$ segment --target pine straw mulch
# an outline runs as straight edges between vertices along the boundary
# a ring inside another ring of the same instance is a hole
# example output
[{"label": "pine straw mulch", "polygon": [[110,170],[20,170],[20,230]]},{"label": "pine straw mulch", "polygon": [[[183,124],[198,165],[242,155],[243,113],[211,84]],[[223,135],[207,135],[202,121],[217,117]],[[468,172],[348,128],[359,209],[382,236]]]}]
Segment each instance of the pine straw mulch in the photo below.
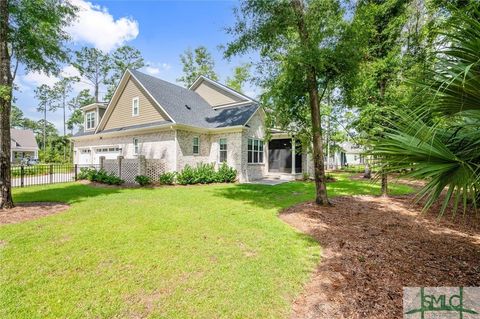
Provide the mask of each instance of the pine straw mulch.
[{"label": "pine straw mulch", "polygon": [[473,214],[464,219],[459,216],[455,219],[445,217],[439,222],[437,218],[439,207],[434,207],[429,213],[421,214],[421,206],[412,204],[412,196],[393,197],[387,198],[368,196],[350,196],[333,199],[334,207],[318,207],[312,202],[303,203],[285,210],[281,215],[282,220],[315,238],[322,247],[322,259],[303,292],[293,303],[292,318],[326,318],[330,319],[343,318],[366,318],[379,319],[402,318],[402,286],[480,286],[480,217]]},{"label": "pine straw mulch", "polygon": [[63,203],[55,202],[33,202],[29,203],[17,203],[15,207],[11,209],[0,209],[0,225],[5,224],[10,224],[23,222],[29,220],[36,219],[41,217],[58,213],[62,212],[68,209],[69,205]]}]

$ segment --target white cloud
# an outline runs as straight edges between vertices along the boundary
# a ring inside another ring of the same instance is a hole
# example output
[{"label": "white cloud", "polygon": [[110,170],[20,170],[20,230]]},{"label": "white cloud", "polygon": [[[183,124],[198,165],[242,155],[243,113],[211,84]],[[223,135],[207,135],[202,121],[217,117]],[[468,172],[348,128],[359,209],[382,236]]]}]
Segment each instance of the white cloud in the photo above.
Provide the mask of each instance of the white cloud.
[{"label": "white cloud", "polygon": [[143,71],[151,75],[158,75],[161,73],[165,73],[165,71],[167,71],[171,69],[171,65],[167,63],[157,63],[148,61],[147,64],[147,66],[143,68]]},{"label": "white cloud", "polygon": [[158,75],[160,73],[160,69],[156,67],[148,66],[144,68],[144,71],[149,74],[152,75]]},{"label": "white cloud", "polygon": [[[48,75],[42,72],[30,72],[25,75],[18,78],[17,83],[24,91],[30,88],[34,89],[42,84],[46,84],[52,87],[58,80],[59,82],[59,77],[51,75]],[[70,77],[77,76],[80,80],[79,82],[75,82],[73,86],[73,93],[76,94],[84,89],[92,89],[92,87],[86,79],[81,77],[77,69],[71,65],[67,65],[61,70],[60,75],[64,77]]]},{"label": "white cloud", "polygon": [[28,73],[22,77],[22,81],[23,83],[28,85],[39,86],[43,84],[46,84],[52,87],[57,80],[58,82],[58,78],[54,76],[41,72],[31,72],[29,73]]},{"label": "white cloud", "polygon": [[99,6],[83,0],[71,0],[71,3],[79,8],[77,20],[73,24],[67,28],[67,32],[71,35],[74,41],[79,42],[86,42],[103,51],[107,52],[119,46],[128,41],[137,38],[139,31],[138,22],[133,19],[126,17],[122,17],[116,20],[108,11],[107,8]]}]

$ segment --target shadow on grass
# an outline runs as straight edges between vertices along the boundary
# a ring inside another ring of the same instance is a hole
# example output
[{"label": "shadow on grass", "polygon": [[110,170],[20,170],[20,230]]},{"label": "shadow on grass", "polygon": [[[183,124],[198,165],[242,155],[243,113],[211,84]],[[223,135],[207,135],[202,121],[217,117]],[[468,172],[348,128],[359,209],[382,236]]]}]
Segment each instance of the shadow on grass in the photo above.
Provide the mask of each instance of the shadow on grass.
[{"label": "shadow on grass", "polygon": [[22,188],[15,188],[13,191],[13,196],[14,202],[61,202],[70,204],[84,201],[93,197],[101,196],[118,193],[122,191],[121,189],[94,187],[77,183],[70,183],[66,184],[60,184],[37,186]]},{"label": "shadow on grass", "polygon": [[[215,190],[215,195],[234,200],[246,202],[256,206],[269,209],[270,208],[282,209],[300,202],[314,200],[315,196],[315,182],[310,182],[296,181],[272,186],[268,185],[250,184],[239,184],[232,187],[219,189]],[[372,195],[376,196],[380,195],[380,184],[369,181],[357,181],[346,178],[341,178],[335,182],[327,183],[327,191],[330,198],[338,196],[361,195]],[[410,193],[414,190],[409,186],[391,183],[390,186],[390,195],[401,195]]]}]

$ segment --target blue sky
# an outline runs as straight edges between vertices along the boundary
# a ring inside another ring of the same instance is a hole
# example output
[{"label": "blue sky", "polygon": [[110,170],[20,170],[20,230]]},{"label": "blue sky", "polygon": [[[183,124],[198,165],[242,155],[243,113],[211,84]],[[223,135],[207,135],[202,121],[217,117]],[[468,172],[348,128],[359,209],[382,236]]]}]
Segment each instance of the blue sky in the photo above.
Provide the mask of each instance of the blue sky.
[{"label": "blue sky", "polygon": [[[244,62],[249,62],[253,56],[235,58],[230,61],[224,60],[217,46],[226,44],[230,39],[223,28],[234,24],[233,8],[237,5],[237,1],[164,1],[160,0],[128,1],[117,0],[99,1],[73,0],[81,9],[79,20],[67,30],[72,36],[71,48],[77,48],[83,46],[90,46],[99,48],[105,51],[110,51],[122,44],[129,44],[139,49],[149,65],[144,71],[153,75],[174,83],[181,74],[182,70],[179,57],[185,49],[205,45],[213,55],[216,63],[216,70],[222,82],[232,73],[232,69],[237,65]],[[21,69],[15,80],[20,89],[15,93],[16,103],[24,112],[27,117],[34,119],[39,119],[43,116],[35,110],[37,103],[34,97],[34,88],[42,83],[51,84],[55,82],[55,78],[44,74],[26,73]],[[62,125],[62,112],[49,113],[47,119],[55,124],[59,129]],[[64,74],[73,75],[75,72],[71,66],[64,65]],[[255,95],[256,89],[248,86],[245,93]],[[89,85],[81,83],[74,89],[77,91]]]}]

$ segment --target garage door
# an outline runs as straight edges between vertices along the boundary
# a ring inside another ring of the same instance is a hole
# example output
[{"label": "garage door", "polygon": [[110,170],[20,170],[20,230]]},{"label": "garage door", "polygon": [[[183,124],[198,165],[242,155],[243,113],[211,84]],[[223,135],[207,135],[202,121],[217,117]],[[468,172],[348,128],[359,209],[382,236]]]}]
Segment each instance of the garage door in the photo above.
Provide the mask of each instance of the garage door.
[{"label": "garage door", "polygon": [[116,159],[120,154],[121,149],[118,147],[101,147],[103,148],[99,148],[95,149],[94,161],[94,165],[100,163],[100,157],[103,156],[107,159]]},{"label": "garage door", "polygon": [[81,149],[80,151],[79,149],[78,160],[78,164],[81,165],[90,165],[91,163],[91,150],[89,149]]}]

